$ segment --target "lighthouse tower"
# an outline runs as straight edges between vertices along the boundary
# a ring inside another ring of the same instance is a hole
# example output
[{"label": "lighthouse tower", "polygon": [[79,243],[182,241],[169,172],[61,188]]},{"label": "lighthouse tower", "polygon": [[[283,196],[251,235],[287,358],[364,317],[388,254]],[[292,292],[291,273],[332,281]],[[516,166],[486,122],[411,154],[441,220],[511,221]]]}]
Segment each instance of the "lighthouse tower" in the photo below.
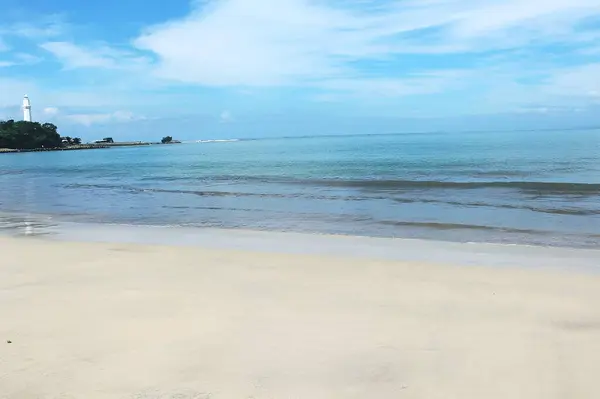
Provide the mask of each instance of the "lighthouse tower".
[{"label": "lighthouse tower", "polygon": [[27,95],[25,95],[23,101],[23,107],[22,105],[23,111],[23,120],[28,122],[32,122],[31,111],[31,104],[29,99]]}]

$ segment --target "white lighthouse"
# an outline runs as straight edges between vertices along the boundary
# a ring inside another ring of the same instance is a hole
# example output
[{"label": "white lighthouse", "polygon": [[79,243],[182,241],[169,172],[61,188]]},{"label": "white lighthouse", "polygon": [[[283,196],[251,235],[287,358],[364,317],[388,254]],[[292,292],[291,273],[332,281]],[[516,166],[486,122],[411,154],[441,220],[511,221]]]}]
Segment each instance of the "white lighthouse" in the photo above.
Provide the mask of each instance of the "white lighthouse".
[{"label": "white lighthouse", "polygon": [[23,99],[23,107],[22,105],[23,111],[23,120],[28,122],[32,122],[31,111],[31,104],[29,99],[27,95],[25,95]]}]

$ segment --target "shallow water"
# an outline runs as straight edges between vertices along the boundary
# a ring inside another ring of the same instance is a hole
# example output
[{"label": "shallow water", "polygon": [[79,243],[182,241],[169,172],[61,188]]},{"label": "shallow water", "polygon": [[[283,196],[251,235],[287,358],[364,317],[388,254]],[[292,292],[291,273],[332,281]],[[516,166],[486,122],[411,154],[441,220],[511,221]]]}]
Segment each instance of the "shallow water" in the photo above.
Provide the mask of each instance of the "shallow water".
[{"label": "shallow water", "polygon": [[47,153],[6,154],[0,155],[0,209],[4,214],[3,229],[11,229],[6,215],[47,215],[57,221],[235,228],[393,237],[421,238],[467,242],[475,241],[583,247],[600,247],[600,131],[373,135],[203,142],[179,145]]}]

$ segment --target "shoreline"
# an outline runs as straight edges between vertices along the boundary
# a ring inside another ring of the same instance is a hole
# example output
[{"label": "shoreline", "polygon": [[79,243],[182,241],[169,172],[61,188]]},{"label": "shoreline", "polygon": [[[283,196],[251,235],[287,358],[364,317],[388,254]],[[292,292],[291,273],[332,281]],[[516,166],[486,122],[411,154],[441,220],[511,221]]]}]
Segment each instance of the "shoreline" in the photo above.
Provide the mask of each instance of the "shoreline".
[{"label": "shoreline", "polygon": [[0,309],[4,322],[0,324],[0,395],[8,397],[163,398],[288,398],[343,399],[376,398],[488,399],[569,397],[575,399],[592,399],[598,396],[596,365],[600,360],[600,312],[598,308],[600,276],[586,273],[472,266],[454,267],[451,263],[385,260],[344,255],[300,254],[148,244],[55,241],[45,239],[0,237],[3,262],[0,272]]},{"label": "shoreline", "polygon": [[502,267],[579,270],[595,273],[600,272],[600,249],[489,243],[470,243],[407,238],[394,238],[310,233],[198,227],[132,225],[104,223],[88,223],[59,221],[47,216],[30,219],[21,218],[0,227],[4,236],[18,236],[26,238],[38,237],[48,241],[127,244],[140,245],[162,245],[184,248],[201,248],[219,250],[236,250],[294,255],[348,256],[363,259],[375,259],[395,261],[427,262],[462,265],[478,265]]},{"label": "shoreline", "polygon": [[[33,227],[37,230],[32,235],[54,234],[62,227],[74,227],[79,226],[97,229],[110,228],[135,229],[164,229],[190,231],[215,231],[266,234],[296,234],[305,236],[326,237],[353,237],[363,239],[391,240],[440,243],[448,245],[458,244],[463,245],[476,245],[506,247],[521,247],[547,249],[568,250],[600,251],[600,245],[575,245],[559,240],[552,243],[537,242],[487,241],[483,240],[475,241],[460,239],[449,239],[437,237],[377,235],[367,234],[338,233],[325,231],[282,229],[273,228],[231,227],[225,226],[173,224],[166,223],[156,224],[113,220],[109,221],[100,221],[92,220],[84,214],[33,213],[20,210],[10,210],[8,211],[0,211],[0,229],[20,231]],[[2,223],[6,224],[8,219],[13,227],[7,226],[3,228]],[[539,231],[538,233],[551,233],[549,232]]]},{"label": "shoreline", "polygon": [[4,148],[0,149],[0,153],[19,153],[42,152],[67,151],[87,150],[98,149],[105,149],[110,147],[105,145],[85,144],[81,145],[71,146],[56,148],[45,148],[23,149],[10,149]]},{"label": "shoreline", "polygon": [[43,152],[66,151],[86,150],[99,149],[104,149],[116,147],[140,147],[154,145],[184,144],[181,142],[164,143],[158,142],[117,142],[113,143],[89,144],[74,145],[56,148],[45,148],[23,149],[0,148],[0,154],[26,153],[33,152]]}]

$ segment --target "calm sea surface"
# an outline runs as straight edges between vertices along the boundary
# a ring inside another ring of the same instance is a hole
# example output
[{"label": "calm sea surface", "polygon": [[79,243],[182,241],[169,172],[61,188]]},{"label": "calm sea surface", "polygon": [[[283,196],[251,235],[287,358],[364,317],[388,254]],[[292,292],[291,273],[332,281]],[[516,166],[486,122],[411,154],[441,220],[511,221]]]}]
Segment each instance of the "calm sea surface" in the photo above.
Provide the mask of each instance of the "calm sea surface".
[{"label": "calm sea surface", "polygon": [[126,224],[195,226],[328,233],[377,236],[425,238],[459,241],[476,241],[584,247],[600,247],[600,131],[566,131],[562,132],[537,132],[379,135],[247,140],[98,150],[0,155],[0,229],[18,229],[20,219],[42,217],[53,220]]}]

